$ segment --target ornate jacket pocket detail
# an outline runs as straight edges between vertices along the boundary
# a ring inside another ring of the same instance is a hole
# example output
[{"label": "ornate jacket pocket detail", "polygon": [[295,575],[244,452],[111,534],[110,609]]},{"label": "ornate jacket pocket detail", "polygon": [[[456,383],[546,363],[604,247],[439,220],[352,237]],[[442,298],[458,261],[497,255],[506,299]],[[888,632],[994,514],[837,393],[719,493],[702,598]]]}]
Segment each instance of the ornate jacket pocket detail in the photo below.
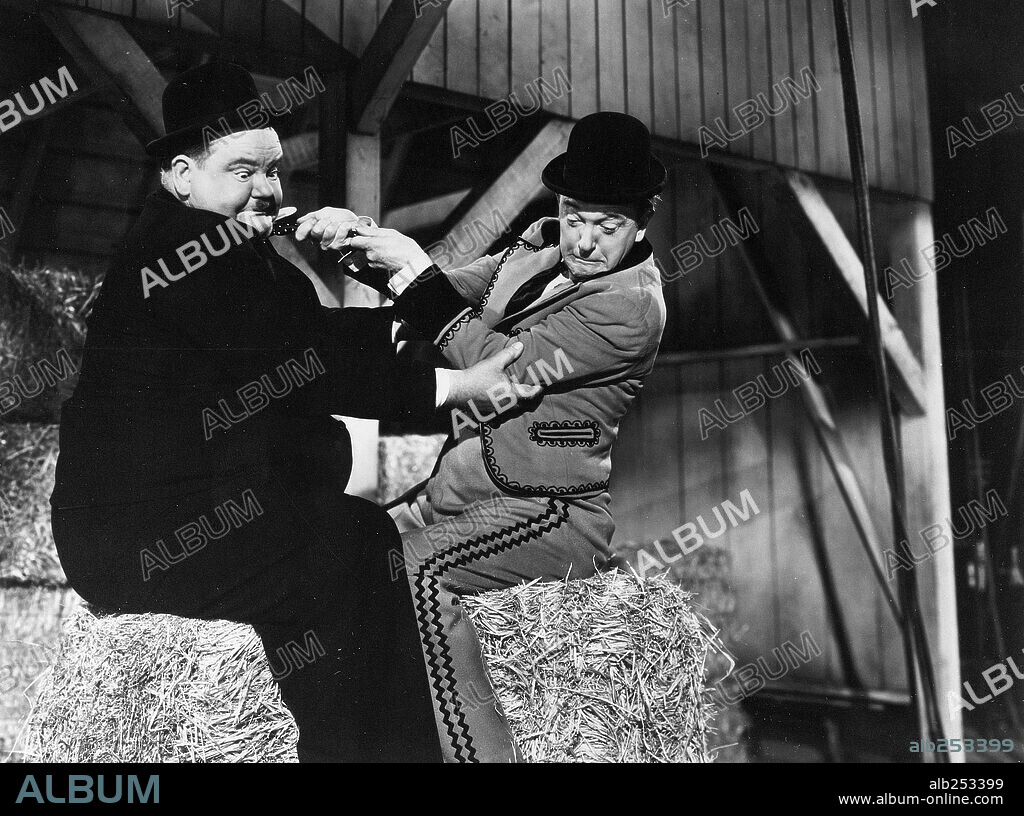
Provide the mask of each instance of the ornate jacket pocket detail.
[{"label": "ornate jacket pocket detail", "polygon": [[534,422],[529,428],[529,436],[531,440],[541,446],[579,446],[592,447],[597,445],[602,431],[595,420],[573,420],[564,421]]}]

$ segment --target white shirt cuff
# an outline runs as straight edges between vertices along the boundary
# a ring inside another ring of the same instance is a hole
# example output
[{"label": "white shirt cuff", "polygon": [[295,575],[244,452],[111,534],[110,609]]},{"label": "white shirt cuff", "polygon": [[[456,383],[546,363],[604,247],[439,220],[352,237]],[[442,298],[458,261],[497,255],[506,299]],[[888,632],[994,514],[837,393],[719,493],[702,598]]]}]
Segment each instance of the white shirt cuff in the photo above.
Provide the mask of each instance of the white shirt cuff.
[{"label": "white shirt cuff", "polygon": [[413,258],[409,266],[405,267],[389,279],[388,286],[394,299],[401,295],[415,279],[434,263],[428,254],[420,249],[419,254]]},{"label": "white shirt cuff", "polygon": [[444,404],[448,397],[450,392],[450,374],[448,370],[440,368],[435,369],[436,380],[435,407],[439,408]]}]

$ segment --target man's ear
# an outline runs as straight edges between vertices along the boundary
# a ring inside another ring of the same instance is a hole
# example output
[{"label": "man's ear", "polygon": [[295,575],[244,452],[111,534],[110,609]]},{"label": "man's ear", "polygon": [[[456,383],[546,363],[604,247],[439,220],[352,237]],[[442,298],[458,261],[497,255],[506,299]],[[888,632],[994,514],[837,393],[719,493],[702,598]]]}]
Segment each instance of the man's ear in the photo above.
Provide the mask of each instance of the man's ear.
[{"label": "man's ear", "polygon": [[642,228],[638,230],[635,239],[635,243],[638,243],[644,239],[646,231],[646,228]]},{"label": "man's ear", "polygon": [[169,174],[175,193],[182,199],[187,199],[191,191],[191,180],[192,160],[187,156],[183,154],[179,154],[172,159]]}]

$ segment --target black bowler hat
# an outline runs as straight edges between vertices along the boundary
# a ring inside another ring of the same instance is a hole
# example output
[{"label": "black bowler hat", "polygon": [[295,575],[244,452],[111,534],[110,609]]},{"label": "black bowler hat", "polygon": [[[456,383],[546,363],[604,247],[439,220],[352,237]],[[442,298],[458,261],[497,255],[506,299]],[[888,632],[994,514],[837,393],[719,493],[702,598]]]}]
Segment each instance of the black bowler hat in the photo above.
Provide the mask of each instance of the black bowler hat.
[{"label": "black bowler hat", "polygon": [[604,204],[629,203],[649,197],[663,190],[667,174],[664,166],[651,152],[651,139],[649,131],[641,121],[627,114],[609,111],[591,114],[579,120],[570,133],[566,152],[553,159],[545,168],[542,175],[544,186],[556,193],[573,197],[585,202]]},{"label": "black bowler hat", "polygon": [[[162,96],[162,108],[166,135],[147,144],[146,150],[148,154],[165,157],[202,142],[203,129],[209,127],[220,137],[231,133],[254,129],[252,121],[262,119],[261,112],[269,119],[252,76],[241,66],[230,62],[214,61],[183,72],[167,85]],[[242,117],[239,108],[244,108],[248,123]]]}]

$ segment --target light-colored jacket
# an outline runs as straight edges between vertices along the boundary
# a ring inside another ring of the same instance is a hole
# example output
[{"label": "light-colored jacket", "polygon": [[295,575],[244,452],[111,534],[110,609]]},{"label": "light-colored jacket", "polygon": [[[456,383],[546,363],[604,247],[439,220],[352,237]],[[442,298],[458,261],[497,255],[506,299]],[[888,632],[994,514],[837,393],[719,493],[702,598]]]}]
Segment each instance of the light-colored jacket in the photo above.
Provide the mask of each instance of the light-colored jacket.
[{"label": "light-colored jacket", "polygon": [[524,282],[560,261],[557,219],[545,218],[535,223],[503,253],[484,257],[465,267],[444,273],[471,306],[446,327],[434,341],[447,359],[460,369],[471,366],[517,340],[524,344],[524,352],[510,370],[517,380],[545,385],[542,396],[480,424],[481,450],[488,476],[502,489],[513,493],[565,497],[593,496],[607,491],[611,472],[611,453],[622,419],[653,366],[667,317],[659,273],[646,240],[637,245],[627,258],[637,263],[559,288],[524,310],[505,316],[508,301]]}]

